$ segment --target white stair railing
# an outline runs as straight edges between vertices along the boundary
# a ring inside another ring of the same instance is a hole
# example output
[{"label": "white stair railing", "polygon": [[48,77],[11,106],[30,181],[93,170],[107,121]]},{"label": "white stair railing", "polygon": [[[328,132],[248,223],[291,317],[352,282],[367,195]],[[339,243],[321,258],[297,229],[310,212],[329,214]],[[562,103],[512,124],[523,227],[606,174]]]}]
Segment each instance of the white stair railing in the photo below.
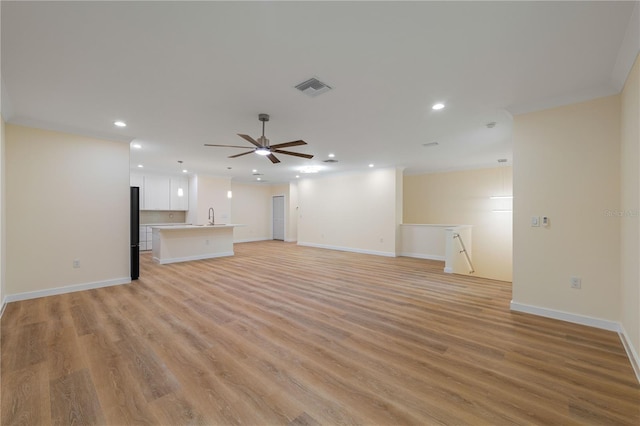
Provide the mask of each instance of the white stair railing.
[{"label": "white stair railing", "polygon": [[464,253],[466,260],[470,270],[469,273],[474,273],[475,271],[471,260],[465,246],[462,238],[460,234],[458,233],[453,233],[453,238],[458,240],[462,249],[459,253]]}]

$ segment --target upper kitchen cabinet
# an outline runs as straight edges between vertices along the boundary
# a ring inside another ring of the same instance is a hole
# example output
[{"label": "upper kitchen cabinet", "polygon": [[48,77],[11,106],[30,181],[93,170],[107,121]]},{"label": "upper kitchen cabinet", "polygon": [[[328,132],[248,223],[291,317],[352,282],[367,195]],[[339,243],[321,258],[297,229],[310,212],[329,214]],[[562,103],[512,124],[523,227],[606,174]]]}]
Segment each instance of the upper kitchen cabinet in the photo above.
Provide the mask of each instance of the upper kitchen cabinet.
[{"label": "upper kitchen cabinet", "polygon": [[140,174],[131,172],[130,177],[130,185],[140,187],[140,210],[187,211],[189,207],[189,192],[188,190],[189,180],[187,176],[174,176],[155,174]]},{"label": "upper kitchen cabinet", "polygon": [[189,202],[188,197],[189,193],[188,186],[189,184],[187,176],[172,176],[170,179],[170,210],[182,210],[186,211],[189,207]]},{"label": "upper kitchen cabinet", "polygon": [[170,197],[170,177],[161,175],[144,175],[144,185],[145,189],[144,194],[144,210],[171,210]]}]

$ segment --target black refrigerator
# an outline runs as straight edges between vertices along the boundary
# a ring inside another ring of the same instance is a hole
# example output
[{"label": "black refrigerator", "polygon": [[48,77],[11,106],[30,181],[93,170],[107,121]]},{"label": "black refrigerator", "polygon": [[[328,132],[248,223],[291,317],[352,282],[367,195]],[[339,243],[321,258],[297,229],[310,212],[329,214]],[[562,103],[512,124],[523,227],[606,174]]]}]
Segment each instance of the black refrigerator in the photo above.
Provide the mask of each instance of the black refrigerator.
[{"label": "black refrigerator", "polygon": [[131,267],[131,279],[135,280],[139,278],[139,199],[139,187],[132,187],[130,189],[130,239],[131,261],[130,263]]}]

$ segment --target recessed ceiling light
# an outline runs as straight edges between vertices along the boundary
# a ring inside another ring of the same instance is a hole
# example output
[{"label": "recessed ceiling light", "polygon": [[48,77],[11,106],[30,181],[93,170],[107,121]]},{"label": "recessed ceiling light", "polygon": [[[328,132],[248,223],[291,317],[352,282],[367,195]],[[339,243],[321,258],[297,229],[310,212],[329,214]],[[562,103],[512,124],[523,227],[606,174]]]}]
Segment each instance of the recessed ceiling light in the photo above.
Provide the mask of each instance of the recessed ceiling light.
[{"label": "recessed ceiling light", "polygon": [[446,106],[442,103],[437,103],[432,106],[432,109],[437,110],[443,109]]},{"label": "recessed ceiling light", "polygon": [[259,177],[256,179],[259,181],[261,181],[261,178]]},{"label": "recessed ceiling light", "polygon": [[329,154],[328,155],[329,158],[334,158],[335,156],[335,154],[331,153]]},{"label": "recessed ceiling light", "polygon": [[138,164],[137,166],[138,168],[142,168],[145,167],[141,164]]},{"label": "recessed ceiling light", "polygon": [[141,149],[141,145],[138,143],[132,143],[131,147],[135,149]]},{"label": "recessed ceiling light", "polygon": [[126,123],[123,121],[115,121],[114,124],[115,126],[120,127],[126,127]]},{"label": "recessed ceiling light", "polygon": [[253,173],[257,173],[257,169],[253,169],[252,172]]},{"label": "recessed ceiling light", "polygon": [[294,176],[297,178],[299,178],[299,175]]},{"label": "recessed ceiling light", "polygon": [[188,173],[188,170],[187,169],[183,169],[182,172],[184,173]]},{"label": "recessed ceiling light", "polygon": [[373,168],[374,166],[373,162],[372,164],[371,162],[368,166],[368,167]]}]

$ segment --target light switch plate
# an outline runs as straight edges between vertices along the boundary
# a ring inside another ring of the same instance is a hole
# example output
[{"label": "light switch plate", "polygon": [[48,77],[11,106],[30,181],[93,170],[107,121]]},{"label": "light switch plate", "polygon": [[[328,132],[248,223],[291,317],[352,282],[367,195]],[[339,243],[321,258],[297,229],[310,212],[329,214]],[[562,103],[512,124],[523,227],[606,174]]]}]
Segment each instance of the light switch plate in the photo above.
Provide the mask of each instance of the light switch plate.
[{"label": "light switch plate", "polygon": [[540,225],[540,220],[538,216],[532,216],[531,219],[531,227],[539,227]]}]

